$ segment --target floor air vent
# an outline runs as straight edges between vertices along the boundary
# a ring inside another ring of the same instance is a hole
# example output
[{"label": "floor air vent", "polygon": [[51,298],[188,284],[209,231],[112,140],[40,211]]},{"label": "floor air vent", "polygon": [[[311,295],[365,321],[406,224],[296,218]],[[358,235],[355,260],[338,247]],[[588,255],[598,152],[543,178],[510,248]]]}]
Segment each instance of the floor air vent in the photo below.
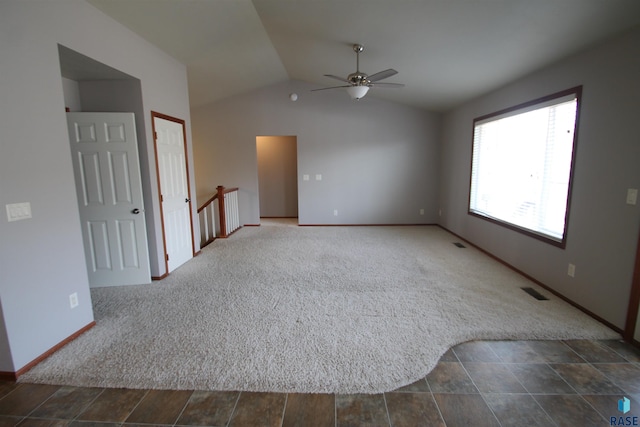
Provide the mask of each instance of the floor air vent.
[{"label": "floor air vent", "polygon": [[530,287],[522,287],[524,288],[520,288],[530,295],[538,300],[548,300],[548,298],[547,298],[534,289]]},{"label": "floor air vent", "polygon": [[459,248],[465,248],[465,247],[462,243],[458,242],[454,242],[453,244]]}]

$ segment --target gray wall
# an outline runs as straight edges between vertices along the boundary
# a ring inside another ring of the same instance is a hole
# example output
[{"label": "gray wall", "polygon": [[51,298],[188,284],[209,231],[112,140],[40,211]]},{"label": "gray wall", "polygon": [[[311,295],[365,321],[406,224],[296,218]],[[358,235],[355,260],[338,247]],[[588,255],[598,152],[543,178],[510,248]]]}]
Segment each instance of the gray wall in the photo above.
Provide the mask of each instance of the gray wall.
[{"label": "gray wall", "polygon": [[[638,137],[638,122],[640,114],[640,29],[555,64],[446,114],[443,123],[442,156],[440,187],[442,216],[440,224],[533,277],[618,327],[624,327],[632,278],[636,245],[640,223],[640,207],[625,204],[627,188],[640,188],[640,141]],[[467,215],[472,134],[472,120],[476,117],[578,85],[584,85],[566,250],[558,248],[471,216]],[[576,265],[575,279],[567,275],[568,262]]]},{"label": "gray wall", "polygon": [[[310,89],[318,87],[295,81],[290,81],[232,98],[192,111],[196,176],[200,201],[214,193],[216,185],[239,187],[241,224],[259,224],[258,178],[255,140],[258,135],[297,135],[298,158],[299,224],[387,224],[434,223],[438,220],[439,132],[439,115],[377,99],[369,95],[359,101],[353,101],[341,90],[310,93]],[[297,102],[289,101],[289,94],[295,92],[300,96]],[[310,180],[304,182],[303,175],[310,175]],[[322,175],[322,180],[316,180],[316,175]]]},{"label": "gray wall", "polygon": [[[185,67],[84,1],[77,0],[33,1],[4,0],[0,4],[0,127],[4,133],[0,142],[0,207],[10,203],[31,202],[33,219],[12,222],[0,219],[0,300],[2,311],[0,341],[0,371],[15,372],[92,321],[93,316],[83,248],[64,109],[65,103],[58,50],[60,44],[140,79],[142,86],[146,136],[151,135],[150,111],[154,110],[186,119],[189,145],[190,123],[186,71]],[[77,291],[80,305],[70,310],[69,295]],[[148,136],[145,146],[148,159],[153,159],[153,142]],[[159,206],[157,190],[151,196],[154,205]],[[155,164],[149,164],[149,173],[155,174]],[[150,254],[158,258],[161,254]]]},{"label": "gray wall", "polygon": [[70,112],[77,112],[82,111],[82,107],[81,103],[79,83],[77,81],[66,78],[62,78],[64,99],[64,103],[65,107],[69,108]]}]

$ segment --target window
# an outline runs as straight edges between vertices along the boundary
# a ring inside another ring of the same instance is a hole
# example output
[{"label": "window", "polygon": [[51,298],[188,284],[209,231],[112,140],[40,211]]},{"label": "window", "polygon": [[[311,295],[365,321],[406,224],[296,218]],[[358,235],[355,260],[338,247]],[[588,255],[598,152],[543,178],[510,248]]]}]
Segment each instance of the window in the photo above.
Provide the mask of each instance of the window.
[{"label": "window", "polygon": [[573,165],[581,92],[581,86],[475,119],[474,126],[469,213],[554,244],[561,247],[565,246]]}]

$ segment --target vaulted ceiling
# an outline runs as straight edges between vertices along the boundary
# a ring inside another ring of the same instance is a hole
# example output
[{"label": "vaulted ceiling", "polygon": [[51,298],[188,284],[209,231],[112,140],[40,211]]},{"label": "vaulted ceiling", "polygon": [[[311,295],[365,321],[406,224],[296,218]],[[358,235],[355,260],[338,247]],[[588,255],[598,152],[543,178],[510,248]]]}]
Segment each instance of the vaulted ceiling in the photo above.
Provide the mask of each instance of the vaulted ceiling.
[{"label": "vaulted ceiling", "polygon": [[117,0],[86,0],[187,66],[191,106],[196,107],[271,84],[292,79],[308,82],[320,88],[341,83],[323,76],[327,73],[345,77],[356,70],[356,57],[351,47],[355,42],[366,47],[360,57],[360,70],[370,74],[389,68],[397,69],[398,74],[384,81],[406,84],[400,89],[374,88],[369,95],[434,111],[445,111],[572,54],[578,52],[640,24],[640,1],[635,0]]}]

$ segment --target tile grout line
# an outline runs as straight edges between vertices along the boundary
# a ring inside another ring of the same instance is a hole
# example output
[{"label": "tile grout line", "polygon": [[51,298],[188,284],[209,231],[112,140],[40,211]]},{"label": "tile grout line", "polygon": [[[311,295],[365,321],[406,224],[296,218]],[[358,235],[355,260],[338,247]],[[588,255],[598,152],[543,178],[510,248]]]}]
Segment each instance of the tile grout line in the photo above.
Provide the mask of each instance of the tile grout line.
[{"label": "tile grout line", "polygon": [[[445,425],[446,427],[446,421],[443,414],[439,404],[438,403],[436,399],[432,388],[431,385],[426,376],[424,378],[427,383],[428,388],[430,391],[432,400],[434,403],[440,417],[440,418]],[[456,346],[452,346],[450,349],[458,363],[462,364],[454,348]],[[437,362],[440,363],[440,361]]]},{"label": "tile grout line", "polygon": [[[462,368],[465,372],[478,392],[482,400],[490,411],[494,417],[499,426],[502,426],[502,424],[495,413],[493,409],[486,400],[483,394],[479,388],[471,375],[463,363],[456,354],[456,358],[457,358]],[[491,351],[495,353],[490,345],[489,347]],[[496,355],[500,361],[502,359],[496,354]],[[454,352],[455,355],[455,349]]]},{"label": "tile grout line", "polygon": [[[558,427],[558,424],[553,418],[542,406],[539,402],[534,396],[531,392],[513,372],[510,365],[514,365],[517,363],[512,363],[510,364],[505,364],[507,368],[512,374],[527,393],[527,394],[535,403],[542,411],[553,424],[554,426]],[[548,359],[545,355],[541,354],[538,350],[530,346],[529,346],[536,355],[541,356],[544,362],[540,364],[548,367],[547,359]],[[567,382],[556,373],[562,381]],[[544,393],[544,395],[549,395],[548,393]],[[568,383],[566,384],[572,388]],[[492,352],[494,350],[491,348]],[[495,354],[499,357],[500,359],[499,355]]]},{"label": "tile grout line", "polygon": [[490,411],[494,417],[494,418],[500,427],[502,427],[502,424],[495,413],[493,409],[489,404],[482,393],[469,372],[462,362],[460,362],[461,366],[462,367],[474,386],[477,390],[482,400]]},{"label": "tile grout line", "polygon": [[593,367],[617,387],[621,389],[626,395],[632,395],[635,393],[630,393],[628,389],[620,385],[613,379],[599,369],[594,365],[601,364],[612,364],[629,365],[635,367],[639,366],[633,362],[626,357],[615,349],[605,343],[607,342],[595,341],[600,345],[606,349],[611,351],[624,360],[626,362],[608,362],[592,363]]},{"label": "tile grout line", "polygon": [[[562,376],[554,369],[550,366],[550,362],[548,356],[538,353],[538,351],[534,349],[537,353],[543,357],[544,363],[542,363],[550,369],[572,390],[578,395],[579,395],[576,389]],[[529,392],[530,395],[534,401],[554,424],[556,427],[558,424],[554,418],[542,406],[538,400],[533,393]],[[583,360],[584,360],[581,356],[574,351],[564,340],[557,341],[567,348]],[[540,395],[545,395],[549,396],[549,393],[541,393]],[[565,395],[563,394],[556,394],[559,395]],[[524,388],[528,391],[526,387]]]},{"label": "tile grout line", "polygon": [[[18,384],[11,390],[3,396],[0,398],[0,402],[16,391],[22,384],[15,383]],[[2,416],[7,416],[14,417],[18,419],[18,422],[14,425],[17,425],[21,423],[25,420],[26,420],[27,416],[20,415],[16,416],[4,415]]]},{"label": "tile grout line", "polygon": [[[535,394],[530,392],[527,387],[522,384],[525,389],[528,393],[528,394],[535,403],[555,426],[558,427],[558,423],[555,420],[545,409],[535,397]],[[547,366],[550,369],[568,386],[575,391],[571,385],[567,383],[565,379],[562,377],[554,370],[549,366],[548,362],[546,362],[541,365]],[[548,396],[552,394],[546,393],[539,393],[540,395],[544,395]],[[565,395],[563,394],[556,394],[559,395]]]},{"label": "tile grout line", "polygon": [[[482,392],[476,383],[464,364],[456,353],[456,357],[460,362],[460,364],[475,387],[480,395],[480,397],[484,403],[491,412],[493,416],[498,423],[498,425],[502,426],[502,423],[489,403],[485,397],[485,393]],[[527,393],[533,400],[533,398],[527,389],[513,373],[503,358],[495,351],[491,345],[488,345],[489,349],[499,360],[501,365],[505,367],[509,373],[511,373],[518,383]],[[534,399],[537,405],[539,403]],[[548,418],[551,419],[551,417]]]},{"label": "tile grout line", "polygon": [[[620,385],[613,379],[596,367],[597,364],[590,364],[593,368],[597,370],[601,375],[609,381],[616,387],[620,389],[626,395],[631,395],[636,393],[629,393],[629,390],[624,387]],[[607,364],[605,363],[600,363],[603,364]]]},{"label": "tile grout line", "polygon": [[[71,422],[76,421],[77,421],[78,417],[84,413],[101,395],[105,393],[106,388],[102,388],[102,390],[83,408],[81,409],[75,417],[70,420]],[[78,387],[75,388],[78,389]]]},{"label": "tile grout line", "polygon": [[121,425],[124,425],[128,419],[135,411],[139,406],[144,399],[146,398],[150,391],[151,390],[146,390],[146,391],[144,394],[137,403],[127,415],[125,419],[122,421]]},{"label": "tile grout line", "polygon": [[[429,382],[427,378],[427,376],[425,376],[424,381],[426,382],[431,398],[431,400],[434,404],[442,422],[446,425],[445,419],[434,395],[434,393]],[[451,350],[454,356],[459,363],[461,363],[457,355],[451,346]]]},{"label": "tile grout line", "polygon": [[386,393],[383,392],[382,394],[383,400],[384,405],[388,423],[389,427],[392,427],[390,416],[390,415],[386,398]]},{"label": "tile grout line", "polygon": [[282,411],[282,417],[280,425],[280,427],[283,427],[285,419],[287,405],[288,401],[289,393],[284,393],[285,395],[285,400],[284,405]]},{"label": "tile grout line", "polygon": [[[574,391],[576,395],[590,407],[599,415],[606,421],[607,419],[586,399],[584,397],[573,385],[569,383],[564,376],[563,376],[552,367],[550,363],[547,363],[550,369],[551,369]],[[570,350],[587,364],[597,370],[592,364],[572,347],[567,343],[567,340],[561,340],[562,343]]]},{"label": "tile grout line", "polygon": [[[616,349],[608,345],[607,342],[610,340],[605,340],[607,341],[600,341],[598,342],[603,342],[607,349],[610,349],[629,363],[632,364],[637,365],[640,361],[635,362],[630,359]],[[614,341],[618,342],[620,341],[625,344],[629,344],[626,341],[622,340],[611,340]],[[638,357],[640,360],[640,353],[639,351]],[[631,347],[634,348],[636,347]]]},{"label": "tile grout line", "polygon": [[31,414],[32,414],[38,409],[51,399],[57,392],[63,388],[63,386],[58,386],[57,390],[52,393],[38,405],[33,409],[26,415],[24,416],[24,420],[25,419],[29,418]]},{"label": "tile grout line", "polygon": [[[612,379],[599,369],[598,369],[596,365],[601,364],[616,364],[616,362],[610,362],[612,363],[604,362],[594,362],[586,361],[590,366],[602,375],[615,386],[621,390],[625,393],[625,398],[628,393],[626,389],[620,386],[617,382]],[[598,341],[591,341],[598,344],[598,345],[606,350],[610,350],[618,356],[622,358],[627,363],[623,363],[617,362],[620,364],[625,364],[630,363],[627,358],[622,355],[613,349]],[[583,397],[583,401],[584,400],[601,416],[607,421],[607,417],[603,414],[588,401]]]},{"label": "tile grout line", "polygon": [[195,392],[195,390],[193,390],[192,389],[191,394],[187,400],[186,401],[182,409],[172,424],[172,426],[176,426],[181,417],[188,406]]},{"label": "tile grout line", "polygon": [[236,401],[227,421],[225,425],[227,427],[229,426],[237,408],[238,403],[242,393],[242,391],[239,391],[237,396]]},{"label": "tile grout line", "polygon": [[337,427],[337,396],[334,392],[333,397],[334,395],[334,427]]}]

